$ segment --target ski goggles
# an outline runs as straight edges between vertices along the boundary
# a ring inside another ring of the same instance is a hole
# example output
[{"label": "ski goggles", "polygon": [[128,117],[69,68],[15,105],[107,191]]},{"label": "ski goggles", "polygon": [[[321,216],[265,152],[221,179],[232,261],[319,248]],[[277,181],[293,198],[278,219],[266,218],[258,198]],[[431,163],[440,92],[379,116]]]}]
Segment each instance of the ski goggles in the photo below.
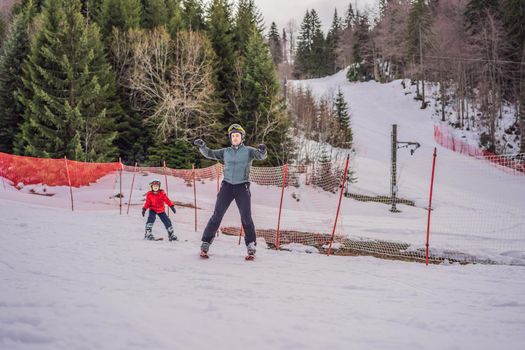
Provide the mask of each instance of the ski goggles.
[{"label": "ski goggles", "polygon": [[231,134],[237,132],[241,134],[243,136],[245,136],[246,133],[243,127],[238,124],[232,124],[228,129],[228,135],[231,136]]}]

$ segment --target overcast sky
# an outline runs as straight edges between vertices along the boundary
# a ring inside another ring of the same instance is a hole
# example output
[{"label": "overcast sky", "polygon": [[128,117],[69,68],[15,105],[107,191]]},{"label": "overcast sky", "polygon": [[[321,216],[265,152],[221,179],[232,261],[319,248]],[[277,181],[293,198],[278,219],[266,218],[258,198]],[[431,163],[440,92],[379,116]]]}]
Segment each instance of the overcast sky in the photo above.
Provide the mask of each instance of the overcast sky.
[{"label": "overcast sky", "polygon": [[[280,32],[286,25],[289,20],[293,18],[299,28],[303,18],[307,10],[315,9],[321,20],[325,34],[330,27],[332,21],[335,7],[341,17],[348,8],[348,4],[351,3],[353,8],[362,11],[369,8],[376,12],[378,7],[378,0],[254,0],[257,6],[263,15],[265,24],[265,31],[267,32],[270,26],[271,22],[276,22]],[[204,0],[205,4],[211,0]],[[237,0],[229,0],[235,2]]]},{"label": "overcast sky", "polygon": [[268,30],[272,21],[276,23],[281,32],[282,29],[291,18],[294,18],[299,28],[307,10],[315,9],[321,20],[323,27],[325,34],[330,27],[333,17],[335,7],[341,17],[346,11],[350,2],[355,11],[356,3],[358,11],[364,11],[366,7],[374,9],[378,7],[378,0],[255,0],[256,5],[261,11],[264,17],[266,30]]}]

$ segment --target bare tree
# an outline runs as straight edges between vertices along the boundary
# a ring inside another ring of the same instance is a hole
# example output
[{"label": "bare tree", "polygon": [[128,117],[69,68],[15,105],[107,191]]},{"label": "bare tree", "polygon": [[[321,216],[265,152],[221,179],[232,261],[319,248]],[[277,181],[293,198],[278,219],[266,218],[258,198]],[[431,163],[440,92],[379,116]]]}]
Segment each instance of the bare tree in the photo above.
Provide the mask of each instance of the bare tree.
[{"label": "bare tree", "polygon": [[500,55],[505,50],[504,32],[502,25],[492,12],[487,10],[484,22],[479,31],[474,37],[473,43],[477,50],[476,54],[481,62],[477,87],[479,91],[478,98],[480,110],[482,114],[481,119],[481,124],[488,129],[488,148],[493,151],[497,151],[495,134],[497,125],[498,113],[500,113],[503,102],[503,98],[501,89],[503,77],[502,76],[503,69]]},{"label": "bare tree", "polygon": [[295,61],[296,38],[296,35],[298,30],[298,26],[295,20],[291,19],[287,22],[286,26],[286,30],[288,34],[288,53],[289,51],[288,61],[290,65],[293,65]]},{"label": "bare tree", "polygon": [[441,106],[441,117],[442,121],[446,121],[446,109],[449,100],[447,91],[451,87],[455,88],[457,118],[454,122],[457,126],[462,127],[464,126],[466,107],[466,66],[463,61],[454,58],[471,56],[471,51],[463,24],[463,15],[468,0],[442,0],[436,4],[435,15],[431,31],[433,35],[432,45],[428,55],[427,59],[427,65],[431,78],[439,84],[439,90]]},{"label": "bare tree", "polygon": [[181,139],[191,139],[192,135],[209,135],[217,120],[215,116],[216,104],[213,80],[213,53],[210,43],[203,34],[196,32],[179,32],[174,41],[164,28],[157,28],[150,31],[131,30],[123,34],[115,31],[113,35],[112,55],[117,59],[117,74],[120,82],[131,91],[134,106],[145,113],[146,117],[145,121],[153,123],[157,128],[157,134],[165,140],[172,136]]},{"label": "bare tree", "polygon": [[381,71],[384,74],[387,81],[397,78],[402,73],[404,66],[406,47],[406,36],[407,24],[410,8],[410,0],[401,0],[399,1],[390,1],[386,3],[383,14],[379,23],[373,30],[373,39],[379,55],[385,61],[385,65]]}]

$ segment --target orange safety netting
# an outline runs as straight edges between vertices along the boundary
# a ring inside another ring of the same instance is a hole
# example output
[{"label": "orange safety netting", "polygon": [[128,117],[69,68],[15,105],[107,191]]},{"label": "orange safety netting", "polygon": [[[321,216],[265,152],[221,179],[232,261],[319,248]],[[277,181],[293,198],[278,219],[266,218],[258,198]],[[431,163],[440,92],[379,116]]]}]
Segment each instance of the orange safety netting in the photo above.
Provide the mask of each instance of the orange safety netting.
[{"label": "orange safety netting", "polygon": [[95,182],[102,177],[121,168],[121,164],[117,162],[109,163],[91,163],[81,162],[63,159],[56,159],[38,158],[6,154],[0,152],[0,176],[12,181],[14,185],[21,183],[25,185],[42,184],[50,186],[68,186],[71,180],[71,186],[76,187],[84,186]]},{"label": "orange safety netting", "polygon": [[454,134],[449,130],[448,126],[442,124],[434,126],[434,140],[440,145],[455,152],[468,155],[478,159],[487,161],[501,167],[502,170],[514,172],[516,174],[525,174],[525,159],[523,159],[522,155],[496,155],[490,151],[482,150],[478,147],[456,138]]}]

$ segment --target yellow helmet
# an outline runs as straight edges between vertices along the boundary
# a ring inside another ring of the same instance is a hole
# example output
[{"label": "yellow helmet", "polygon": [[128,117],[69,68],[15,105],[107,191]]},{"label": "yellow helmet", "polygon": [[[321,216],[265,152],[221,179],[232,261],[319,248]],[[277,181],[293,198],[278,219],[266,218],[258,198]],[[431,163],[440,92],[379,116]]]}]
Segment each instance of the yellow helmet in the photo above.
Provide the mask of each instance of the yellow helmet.
[{"label": "yellow helmet", "polygon": [[230,140],[231,138],[231,134],[234,133],[240,133],[242,136],[242,140],[244,140],[246,133],[243,127],[238,124],[232,124],[228,129],[228,136]]}]

